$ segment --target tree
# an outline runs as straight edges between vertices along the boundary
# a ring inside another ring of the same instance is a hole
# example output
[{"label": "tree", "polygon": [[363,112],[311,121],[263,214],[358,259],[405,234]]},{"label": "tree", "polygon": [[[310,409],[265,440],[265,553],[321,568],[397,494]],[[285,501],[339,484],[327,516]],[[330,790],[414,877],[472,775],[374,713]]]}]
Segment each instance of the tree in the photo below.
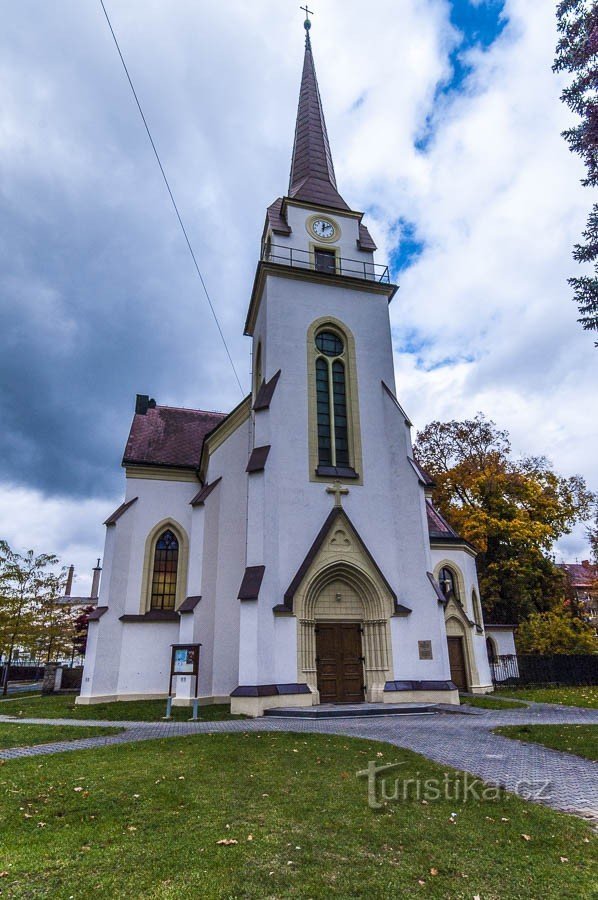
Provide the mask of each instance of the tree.
[{"label": "tree", "polygon": [[14,651],[17,646],[29,652],[36,652],[40,638],[40,629],[47,620],[44,611],[50,603],[55,601],[62,585],[62,575],[58,575],[53,571],[60,561],[53,554],[41,554],[36,556],[32,549],[22,555],[12,550],[5,541],[0,541],[0,651],[5,662],[3,691],[6,695],[8,688],[8,674]]},{"label": "tree", "polygon": [[[574,113],[581,117],[580,123],[562,133],[571,150],[580,155],[586,166],[586,177],[581,181],[582,185],[595,187],[598,183],[598,99],[596,95],[596,87],[598,83],[598,5],[592,0],[561,0],[557,6],[557,27],[559,34],[553,71],[566,71],[574,76],[569,86],[564,89],[561,98]],[[575,245],[573,256],[578,263],[593,263],[594,274],[567,279],[573,290],[573,297],[581,314],[579,321],[585,330],[598,330],[598,204],[594,204],[590,213],[586,229],[583,233],[584,243]]]},{"label": "tree", "polygon": [[472,420],[431,423],[417,435],[415,450],[418,460],[434,479],[433,501],[457,532],[476,547],[479,552],[477,562],[481,596],[485,614],[489,621],[516,623],[533,612],[545,611],[562,602],[564,590],[563,576],[549,555],[555,541],[569,530],[575,522],[588,516],[593,497],[580,476],[564,477],[557,475],[544,457],[528,457],[513,461],[508,434],[479,413]]},{"label": "tree", "polygon": [[91,605],[82,609],[75,619],[72,641],[73,655],[84,656],[87,644],[88,630],[89,615],[94,611],[95,607]]},{"label": "tree", "polygon": [[533,613],[517,628],[516,639],[518,653],[543,654],[581,654],[598,652],[598,638],[593,627],[585,620],[575,616],[563,609],[557,609],[539,613]]}]

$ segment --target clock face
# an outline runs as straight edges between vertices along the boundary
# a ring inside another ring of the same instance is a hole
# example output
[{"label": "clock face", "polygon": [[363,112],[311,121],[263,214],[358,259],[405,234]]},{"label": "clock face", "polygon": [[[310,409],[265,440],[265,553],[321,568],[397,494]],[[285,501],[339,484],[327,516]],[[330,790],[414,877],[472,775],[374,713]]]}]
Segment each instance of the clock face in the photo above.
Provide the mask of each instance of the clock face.
[{"label": "clock face", "polygon": [[334,225],[325,219],[318,218],[314,220],[312,224],[312,229],[315,235],[320,238],[329,239],[334,237],[336,230]]}]

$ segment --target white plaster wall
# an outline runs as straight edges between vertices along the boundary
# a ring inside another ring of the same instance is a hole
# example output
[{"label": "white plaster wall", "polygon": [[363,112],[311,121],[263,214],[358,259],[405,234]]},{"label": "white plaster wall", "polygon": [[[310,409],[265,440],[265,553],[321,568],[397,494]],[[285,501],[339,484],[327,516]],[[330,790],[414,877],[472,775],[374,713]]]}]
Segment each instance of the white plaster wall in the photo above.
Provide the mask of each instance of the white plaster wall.
[{"label": "white plaster wall", "polygon": [[498,655],[516,655],[516,647],[514,637],[514,633],[512,629],[493,628],[490,624],[486,628],[486,635],[492,638],[495,644]]},{"label": "white plaster wall", "polygon": [[[352,332],[355,340],[363,463],[363,485],[350,485],[342,504],[402,603],[414,610],[407,622],[393,623],[395,678],[426,679],[448,679],[448,661],[442,612],[425,572],[431,569],[423,491],[407,458],[411,450],[408,430],[400,412],[381,386],[382,379],[393,390],[394,376],[387,297],[335,285],[288,279],[269,275],[255,327],[255,340],[261,340],[264,378],[268,379],[280,368],[282,373],[269,410],[256,413],[256,444],[269,432],[272,444],[264,476],[266,518],[263,535],[265,574],[259,601],[258,683],[297,681],[296,639],[288,625],[279,637],[271,606],[281,602],[285,591],[331,509],[332,499],[326,492],[326,484],[309,481],[307,358],[307,331],[314,320],[327,315],[339,320]],[[417,643],[420,639],[432,640],[439,650],[433,661],[419,661]],[[398,641],[398,628],[405,635],[405,642]]]},{"label": "white plaster wall", "polygon": [[[321,213],[322,217],[333,221],[339,226],[341,233],[339,239],[334,241],[319,241],[306,229],[306,222],[313,212],[288,202],[287,207],[287,220],[292,232],[288,236],[276,234],[272,235],[273,252],[279,254],[284,252],[282,248],[291,248],[300,251],[294,259],[294,264],[302,260],[308,261],[307,252],[312,244],[326,248],[338,248],[341,258],[369,263],[373,262],[373,252],[360,250],[357,244],[359,233],[359,222],[357,218],[341,214],[336,211],[329,213]],[[275,258],[274,262],[284,262]]]},{"label": "white plaster wall", "polygon": [[[179,623],[122,623],[119,618],[124,614],[137,615],[145,611],[141,594],[146,537],[159,522],[169,519],[179,524],[190,538],[192,508],[189,502],[200,487],[200,483],[127,478],[125,500],[138,499],[117,521],[115,525],[107,527],[103,575],[98,606],[108,606],[108,610],[96,624],[92,624],[94,637],[86,654],[81,693],[83,697],[165,693],[168,688],[163,679],[164,664],[169,670],[170,644],[178,641]],[[189,559],[197,552],[197,548],[190,542]],[[184,572],[183,597],[187,591],[187,572]]]},{"label": "white plaster wall", "polygon": [[[475,622],[475,615],[472,603],[472,591],[475,590],[481,605],[481,601],[474,555],[466,550],[448,545],[432,545],[432,559],[435,573],[441,562],[447,562],[455,569],[461,573],[464,586],[461,599],[466,613],[470,620]],[[485,634],[483,626],[480,634],[474,626],[471,630],[473,647],[478,674],[478,682],[471,687],[490,687],[492,682],[485,641]]]},{"label": "white plaster wall", "polygon": [[241,426],[218,448],[210,459],[208,475],[209,483],[222,476],[222,481],[205,502],[206,518],[204,541],[204,557],[201,608],[206,617],[211,616],[213,627],[206,636],[210,644],[205,650],[212,656],[210,693],[215,696],[222,696],[230,693],[239,683],[239,657],[240,603],[238,595],[246,564],[247,480],[246,467],[250,449],[251,419]]},{"label": "white plaster wall", "polygon": [[[135,529],[132,537],[126,588],[121,595],[124,599],[124,607],[121,611],[127,614],[139,614],[145,611],[145,599],[141,596],[146,539],[151,531],[162,521],[169,519],[183,528],[189,541],[191,529],[192,508],[190,502],[201,486],[200,481],[186,482],[129,478],[127,482],[127,500],[136,495],[138,499],[132,508],[135,512]],[[187,585],[187,572],[185,572],[182,594],[183,598],[188,594]],[[120,519],[115,528],[119,527]]]},{"label": "white plaster wall", "polygon": [[122,630],[122,639],[118,675],[117,692],[118,696],[143,694],[164,695],[168,694],[171,654],[171,644],[178,642],[179,622],[162,623],[120,623]]}]

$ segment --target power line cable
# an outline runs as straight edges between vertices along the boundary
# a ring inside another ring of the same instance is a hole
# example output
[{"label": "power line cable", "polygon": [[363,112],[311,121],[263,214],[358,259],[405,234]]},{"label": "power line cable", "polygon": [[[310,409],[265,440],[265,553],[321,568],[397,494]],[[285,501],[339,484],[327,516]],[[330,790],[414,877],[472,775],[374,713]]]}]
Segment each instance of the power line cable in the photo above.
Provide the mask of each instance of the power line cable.
[{"label": "power line cable", "polygon": [[171,188],[147,122],[113,28],[105,6],[103,0],[99,0],[133,95],[161,173],[186,242],[212,314],[217,327],[242,396],[245,394],[214,307],[200,269]]}]

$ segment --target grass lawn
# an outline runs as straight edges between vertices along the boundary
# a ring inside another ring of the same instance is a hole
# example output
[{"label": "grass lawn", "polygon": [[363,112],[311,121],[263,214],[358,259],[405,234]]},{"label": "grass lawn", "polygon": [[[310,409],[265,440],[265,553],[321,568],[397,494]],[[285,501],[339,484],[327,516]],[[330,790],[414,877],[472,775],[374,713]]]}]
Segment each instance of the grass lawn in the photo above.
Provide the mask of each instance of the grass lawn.
[{"label": "grass lawn", "polygon": [[598,760],[598,725],[561,725],[530,725],[504,726],[494,729],[495,733],[525,741],[542,744],[548,747],[577,755],[593,760]]},{"label": "grass lawn", "polygon": [[101,736],[116,734],[123,730],[119,728],[74,726],[35,725],[0,722],[0,749],[26,746],[61,741],[81,739],[88,737]]},{"label": "grass lawn", "polygon": [[535,688],[520,689],[512,687],[498,690],[496,694],[527,700],[543,703],[549,703],[598,709],[598,686],[563,686],[561,687]]},{"label": "grass lawn", "polygon": [[[166,700],[145,700],[95,704],[82,706],[75,705],[75,695],[59,695],[24,697],[4,702],[0,700],[0,715],[8,715],[17,717],[64,718],[122,721],[160,721],[164,715],[166,708]],[[199,706],[199,719],[209,721],[244,718],[243,716],[231,716],[228,705]],[[186,721],[192,716],[192,709],[188,707],[176,707],[172,706],[172,719],[178,721]]]},{"label": "grass lawn", "polygon": [[401,778],[442,779],[449,770],[406,750],[370,741],[333,736],[277,733],[200,735],[6,762],[0,770],[1,890],[10,898],[192,898],[387,898],[427,896],[435,898],[501,900],[508,898],[589,898],[595,895],[598,840],[585,822],[502,793],[499,799],[465,803],[445,799],[425,804],[414,798],[373,810],[366,803],[366,781],[355,776],[372,760],[379,764],[399,762]]},{"label": "grass lawn", "polygon": [[518,701],[505,699],[498,699],[492,696],[486,695],[471,696],[469,695],[460,695],[460,700],[462,705],[468,705],[474,707],[490,709],[504,709],[527,708],[527,704]]}]

